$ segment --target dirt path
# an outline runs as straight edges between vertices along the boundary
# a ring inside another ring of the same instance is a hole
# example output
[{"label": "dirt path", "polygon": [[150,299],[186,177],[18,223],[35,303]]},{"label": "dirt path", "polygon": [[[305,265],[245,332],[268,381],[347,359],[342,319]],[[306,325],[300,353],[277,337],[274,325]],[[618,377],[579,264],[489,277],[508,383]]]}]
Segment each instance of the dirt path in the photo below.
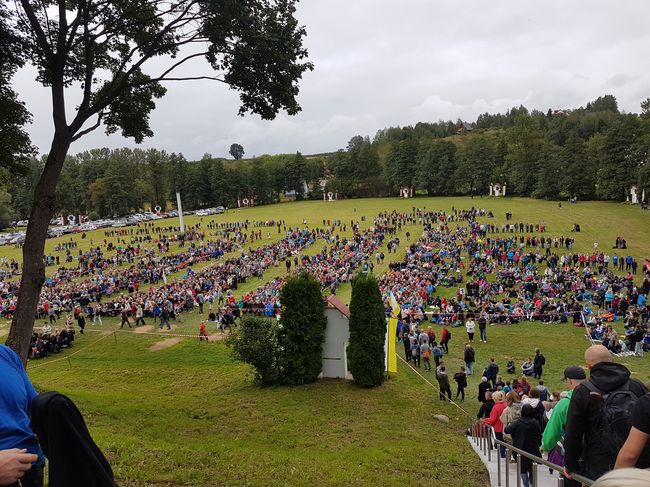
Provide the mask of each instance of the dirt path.
[{"label": "dirt path", "polygon": [[179,337],[172,337],[159,342],[155,343],[148,349],[153,352],[163,350],[171,347],[179,343],[182,339]]},{"label": "dirt path", "polygon": [[208,340],[209,342],[222,341],[225,339],[227,335],[223,333],[219,332],[214,334],[208,335]]},{"label": "dirt path", "polygon": [[177,329],[177,325],[171,324],[171,329],[169,329],[166,327],[157,331],[161,332],[169,332],[174,330]]},{"label": "dirt path", "polygon": [[153,332],[155,328],[153,325],[144,325],[146,326],[137,327],[135,328],[134,333],[138,334],[150,332]]}]

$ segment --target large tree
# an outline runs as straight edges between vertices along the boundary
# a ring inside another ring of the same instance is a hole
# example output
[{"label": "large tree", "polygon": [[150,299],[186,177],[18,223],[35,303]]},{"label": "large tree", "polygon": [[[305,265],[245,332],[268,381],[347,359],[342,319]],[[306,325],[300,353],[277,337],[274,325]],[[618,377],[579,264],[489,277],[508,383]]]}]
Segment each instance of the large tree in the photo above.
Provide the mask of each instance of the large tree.
[{"label": "large tree", "polygon": [[243,146],[237,143],[233,143],[230,147],[229,152],[232,157],[236,160],[241,160],[245,153]]},{"label": "large tree", "polygon": [[29,138],[23,127],[31,118],[24,105],[18,98],[18,96],[11,86],[11,80],[16,70],[24,63],[23,47],[18,33],[11,23],[11,18],[9,12],[4,5],[0,3],[0,167],[14,169],[18,167],[24,170],[29,157],[33,153]]},{"label": "large tree", "polygon": [[[74,0],[17,0],[9,10],[8,25],[15,30],[25,56],[38,70],[38,81],[50,88],[54,129],[50,149],[36,189],[23,251],[23,270],[19,295],[8,343],[26,361],[35,314],[44,277],[43,252],[48,223],[55,210],[55,187],[71,143],[104,124],[107,133],[120,132],[140,142],[152,133],[148,119],[157,99],[165,95],[165,82],[206,79],[224,83],[239,92],[241,103],[239,113],[253,112],[265,119],[273,119],[281,109],[293,115],[300,110],[296,99],[299,79],[312,65],[304,60],[308,53],[302,45],[305,32],[294,17],[296,0]],[[207,61],[206,74],[201,76],[183,74],[182,66],[201,58]],[[71,104],[65,95],[78,89],[78,99]],[[160,58],[169,59],[168,66],[159,72]]]}]

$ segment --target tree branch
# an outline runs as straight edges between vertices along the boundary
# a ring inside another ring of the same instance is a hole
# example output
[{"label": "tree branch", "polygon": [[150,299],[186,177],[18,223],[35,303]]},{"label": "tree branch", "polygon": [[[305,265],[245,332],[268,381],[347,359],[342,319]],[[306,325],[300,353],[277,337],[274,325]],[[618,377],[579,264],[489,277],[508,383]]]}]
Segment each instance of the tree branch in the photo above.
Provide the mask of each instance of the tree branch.
[{"label": "tree branch", "polygon": [[59,27],[57,43],[57,55],[63,63],[67,56],[66,45],[66,33],[68,29],[67,17],[66,2],[65,0],[59,0]]},{"label": "tree branch", "polygon": [[48,17],[47,9],[43,1],[44,0],[40,0],[41,7],[43,11],[45,19],[47,34],[51,45],[54,45],[54,43],[50,26],[49,15]]},{"label": "tree branch", "polygon": [[101,111],[100,111],[97,117],[96,123],[92,126],[88,128],[81,131],[71,138],[73,142],[93,131],[97,129],[101,124],[102,119],[106,114],[105,112]]},{"label": "tree branch", "polygon": [[208,54],[207,50],[206,52],[195,53],[187,56],[173,65],[168,69],[162,73],[159,77],[161,79],[163,78],[172,71],[183,64],[189,60],[197,57],[204,56]]},{"label": "tree branch", "polygon": [[[197,76],[193,77],[185,77],[163,78],[158,78],[150,80],[150,82],[171,81],[179,81],[202,80],[209,80],[218,81],[227,84],[223,78],[208,76]],[[140,83],[143,84],[149,84],[147,83]],[[129,85],[132,86],[134,85]]]},{"label": "tree branch", "polygon": [[35,14],[29,1],[27,0],[20,0],[23,10],[28,18],[30,27],[36,37],[37,43],[43,52],[48,62],[53,63],[53,53],[51,47],[48,43],[47,38]]}]

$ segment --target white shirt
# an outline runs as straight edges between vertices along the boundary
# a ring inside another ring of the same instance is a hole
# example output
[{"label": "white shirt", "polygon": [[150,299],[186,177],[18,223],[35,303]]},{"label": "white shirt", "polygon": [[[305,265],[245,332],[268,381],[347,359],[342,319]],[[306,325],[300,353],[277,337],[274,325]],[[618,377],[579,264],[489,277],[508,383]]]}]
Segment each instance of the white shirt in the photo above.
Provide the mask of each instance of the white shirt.
[{"label": "white shirt", "polygon": [[467,333],[474,333],[475,331],[475,322],[471,319],[467,321],[465,325],[466,327]]}]

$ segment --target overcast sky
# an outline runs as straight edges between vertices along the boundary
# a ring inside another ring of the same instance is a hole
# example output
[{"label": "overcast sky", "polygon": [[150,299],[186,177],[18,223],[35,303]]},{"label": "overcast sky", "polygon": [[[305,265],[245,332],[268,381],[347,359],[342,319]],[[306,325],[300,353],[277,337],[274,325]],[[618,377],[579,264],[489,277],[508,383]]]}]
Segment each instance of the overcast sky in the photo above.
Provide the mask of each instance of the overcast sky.
[{"label": "overcast sky", "polygon": [[[602,94],[615,94],[621,110],[638,113],[640,102],[650,96],[650,71],[648,67],[650,2],[646,0],[502,1],[468,0],[459,2],[424,0],[303,0],[298,7],[298,17],[307,29],[306,45],[316,69],[303,77],[299,98],[303,111],[293,118],[281,113],[274,121],[262,121],[256,116],[238,117],[238,95],[222,84],[208,81],[167,83],[168,92],[152,115],[151,125],[155,135],[140,145],[184,154],[188,159],[198,159],[205,153],[227,157],[231,142],[242,143],[247,156],[300,151],[308,154],[338,150],[355,134],[372,136],[383,127],[460,118],[473,121],[480,113],[502,111],[519,104],[538,109],[578,107]],[[47,151],[52,133],[49,91],[35,84],[33,70],[25,69],[18,74],[14,82],[35,118],[28,130],[42,153]],[[94,147],[136,147],[134,141],[115,135],[108,137],[100,129],[73,144],[71,154]],[[194,73],[200,71],[200,63],[188,68]]]}]

